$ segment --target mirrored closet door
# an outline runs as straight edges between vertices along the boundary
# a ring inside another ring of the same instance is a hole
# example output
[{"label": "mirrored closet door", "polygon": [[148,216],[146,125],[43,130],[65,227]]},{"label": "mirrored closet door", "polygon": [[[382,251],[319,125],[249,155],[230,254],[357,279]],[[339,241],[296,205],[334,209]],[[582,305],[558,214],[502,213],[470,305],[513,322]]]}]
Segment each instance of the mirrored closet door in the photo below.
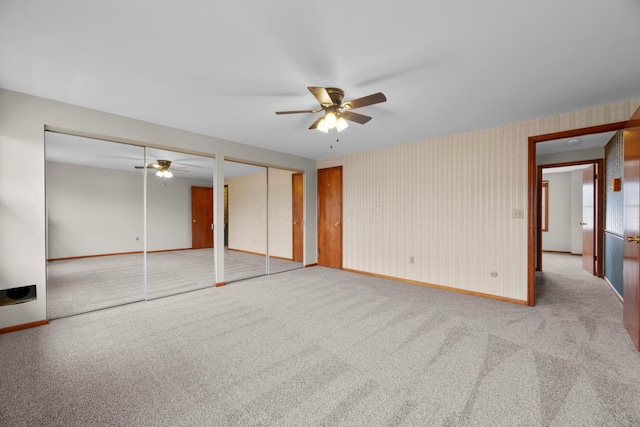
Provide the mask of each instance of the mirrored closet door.
[{"label": "mirrored closet door", "polygon": [[215,284],[215,270],[213,242],[213,194],[214,162],[212,158],[153,148],[146,148],[147,173],[146,200],[146,270],[147,284],[146,288],[147,300],[209,287]]},{"label": "mirrored closet door", "polygon": [[45,131],[46,243],[47,273],[47,318],[53,319],[144,300],[143,217],[144,175],[134,167],[144,164],[144,148],[136,146]]},{"label": "mirrored closet door", "polygon": [[268,171],[268,204],[269,208],[268,223],[269,260],[269,274],[273,274],[303,267],[303,217],[304,193],[303,174],[298,172],[270,167]]},{"label": "mirrored closet door", "polygon": [[267,221],[268,217],[267,194],[267,168],[259,166],[225,160],[224,164],[225,186],[225,265],[224,276],[227,283],[267,274],[267,260],[266,255],[268,250],[267,237]]}]

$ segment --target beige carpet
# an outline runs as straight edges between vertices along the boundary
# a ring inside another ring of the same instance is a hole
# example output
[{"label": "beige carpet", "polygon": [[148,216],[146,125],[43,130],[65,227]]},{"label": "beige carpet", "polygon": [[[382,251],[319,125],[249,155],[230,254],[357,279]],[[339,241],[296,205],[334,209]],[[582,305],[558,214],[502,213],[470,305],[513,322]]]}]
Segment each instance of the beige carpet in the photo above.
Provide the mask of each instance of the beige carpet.
[{"label": "beige carpet", "polygon": [[[144,259],[142,254],[121,255],[56,261],[47,262],[47,312],[49,320],[145,300],[144,274]],[[147,257],[147,276],[146,299],[154,299],[210,287],[215,284],[215,263],[212,249],[193,250],[150,253]],[[229,283],[247,278],[259,276],[266,273],[265,257],[236,251],[225,251],[225,281]],[[277,259],[270,259],[270,272],[273,274],[302,267],[301,263]]]},{"label": "beige carpet", "polygon": [[234,284],[60,319],[45,326],[0,336],[0,412],[4,426],[85,426],[92,425],[153,426],[640,426],[640,356],[622,326],[622,306],[606,283],[580,270],[578,257],[546,259],[545,283],[538,288],[538,305],[532,308],[317,267],[243,281]]}]

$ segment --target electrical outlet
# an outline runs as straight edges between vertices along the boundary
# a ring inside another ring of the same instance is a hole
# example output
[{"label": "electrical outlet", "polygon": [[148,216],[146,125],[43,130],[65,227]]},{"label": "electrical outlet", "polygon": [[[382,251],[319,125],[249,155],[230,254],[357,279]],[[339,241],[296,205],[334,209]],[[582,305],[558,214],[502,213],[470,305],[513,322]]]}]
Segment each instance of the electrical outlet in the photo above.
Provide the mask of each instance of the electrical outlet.
[{"label": "electrical outlet", "polygon": [[516,219],[523,219],[524,217],[524,209],[513,209],[512,217]]}]

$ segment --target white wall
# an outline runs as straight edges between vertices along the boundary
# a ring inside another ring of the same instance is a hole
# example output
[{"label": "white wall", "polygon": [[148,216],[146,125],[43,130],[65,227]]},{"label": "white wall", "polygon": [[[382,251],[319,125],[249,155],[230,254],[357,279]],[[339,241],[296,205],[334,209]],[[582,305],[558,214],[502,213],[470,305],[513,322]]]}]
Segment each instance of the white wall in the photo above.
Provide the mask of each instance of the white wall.
[{"label": "white wall", "polygon": [[[57,163],[47,161],[46,170],[48,250],[48,259],[126,252],[143,251],[143,176],[141,171],[127,172]],[[147,185],[147,251],[191,248],[191,186],[212,187],[212,181],[195,180],[176,177],[164,180],[149,174]]]},{"label": "white wall", "polygon": [[[227,157],[305,172],[305,264],[316,263],[316,161],[184,131],[16,92],[0,89],[0,289],[37,284],[37,301],[0,307],[0,328],[29,323],[46,319],[45,180],[44,134],[45,126],[87,136],[101,136],[105,139],[216,156],[216,179],[223,183],[224,166],[221,160]],[[218,267],[216,281],[224,282],[224,269]],[[216,255],[217,266],[223,265],[224,260],[221,249]],[[216,223],[223,223],[222,210],[215,210]],[[222,193],[216,203],[221,204]]]},{"label": "white wall", "polygon": [[583,193],[583,171],[581,170],[571,172],[572,190],[572,204],[570,224],[571,236],[571,248],[570,250],[572,254],[581,255],[583,251],[583,240],[582,227],[580,224],[582,220],[583,209],[582,205]]},{"label": "white wall", "polygon": [[[522,301],[527,301],[528,246],[527,219],[512,218],[513,209],[528,209],[528,137],[590,126],[627,120],[640,104],[640,100],[636,100],[550,117],[395,146],[318,161],[318,168],[343,165],[343,264],[344,268],[438,285]],[[416,261],[413,265],[409,260],[412,255]]]},{"label": "white wall", "polygon": [[563,173],[543,173],[542,179],[548,181],[548,232],[542,232],[542,250],[561,252],[570,252],[572,247],[571,221],[573,214],[573,197],[572,172],[565,172]]},{"label": "white wall", "polygon": [[583,161],[598,159],[604,159],[604,147],[600,148],[596,148],[583,150],[577,150],[571,151],[540,156],[536,158],[537,165],[547,165],[559,163],[563,163]]}]

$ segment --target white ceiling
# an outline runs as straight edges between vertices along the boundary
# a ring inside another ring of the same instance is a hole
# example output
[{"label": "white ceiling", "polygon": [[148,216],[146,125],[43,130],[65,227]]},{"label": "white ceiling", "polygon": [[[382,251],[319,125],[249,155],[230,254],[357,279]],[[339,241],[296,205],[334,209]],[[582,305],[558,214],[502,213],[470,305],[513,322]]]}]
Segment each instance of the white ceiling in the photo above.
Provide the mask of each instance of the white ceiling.
[{"label": "white ceiling", "polygon": [[[374,2],[362,0],[309,2],[292,0],[200,1],[115,0],[105,1],[66,0],[0,0],[0,87],[244,143],[317,159],[553,115],[640,97],[640,3],[636,0],[540,0],[532,2],[486,0]],[[274,111],[316,108],[317,104],[306,86],[338,86],[346,91],[345,100],[383,91],[389,102],[356,110],[374,118],[364,126],[354,123],[337,137],[306,129],[318,116],[309,114],[275,116]]]},{"label": "white ceiling", "polygon": [[597,148],[603,148],[617,132],[613,131],[611,132],[605,132],[596,134],[592,134],[574,137],[536,143],[536,156],[546,155],[572,151],[585,150]]}]

